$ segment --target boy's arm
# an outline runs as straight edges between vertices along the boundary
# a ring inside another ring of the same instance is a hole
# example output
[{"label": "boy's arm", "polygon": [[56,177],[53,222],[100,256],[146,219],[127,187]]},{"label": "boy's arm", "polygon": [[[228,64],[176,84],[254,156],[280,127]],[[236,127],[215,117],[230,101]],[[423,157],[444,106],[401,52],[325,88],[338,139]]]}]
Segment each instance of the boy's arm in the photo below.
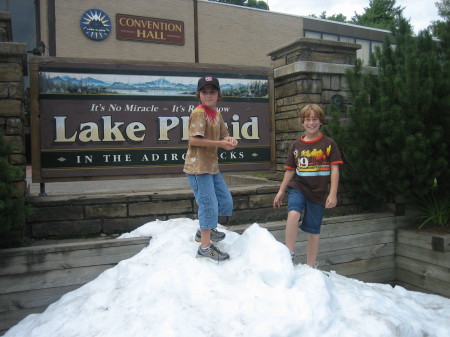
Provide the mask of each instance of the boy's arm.
[{"label": "boy's arm", "polygon": [[[228,137],[224,139],[218,140],[213,140],[207,139],[203,137],[197,136],[190,136],[189,140],[189,144],[192,146],[207,147],[220,147],[226,150],[231,150],[235,148],[237,144],[237,140],[236,142],[233,137]],[[231,140],[228,138],[232,138]]]},{"label": "boy's arm", "polygon": [[337,193],[339,181],[339,165],[331,165],[331,177],[330,182],[331,180],[330,187],[330,191],[328,197],[327,196],[325,207],[328,208],[332,208],[336,206],[337,202]]},{"label": "boy's arm", "polygon": [[285,192],[289,183],[293,177],[295,173],[295,169],[286,169],[283,180],[280,186],[279,190],[274,199],[273,206],[274,208],[279,207],[281,207]]}]

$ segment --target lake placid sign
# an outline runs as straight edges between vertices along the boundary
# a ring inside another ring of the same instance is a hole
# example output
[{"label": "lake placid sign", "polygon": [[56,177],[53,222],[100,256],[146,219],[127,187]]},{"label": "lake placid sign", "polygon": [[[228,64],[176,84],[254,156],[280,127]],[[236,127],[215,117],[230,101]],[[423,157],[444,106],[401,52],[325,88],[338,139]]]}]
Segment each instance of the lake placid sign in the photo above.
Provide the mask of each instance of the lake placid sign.
[{"label": "lake placid sign", "polygon": [[[39,137],[33,140],[33,144],[39,144],[33,164],[40,173],[42,180],[88,177],[129,176],[182,172],[189,139],[189,115],[199,103],[196,97],[197,79],[204,75],[205,69],[190,66],[170,65],[98,64],[81,61],[77,63],[59,61],[51,62],[47,61],[38,64],[31,76],[37,76],[39,86],[37,98],[39,110],[31,113],[39,126]],[[269,170],[271,163],[271,112],[269,102],[269,68],[238,68],[217,66],[208,70],[208,74],[219,78],[223,96],[218,105],[230,134],[239,141],[239,146],[231,151],[219,150],[219,162],[223,171]]]}]

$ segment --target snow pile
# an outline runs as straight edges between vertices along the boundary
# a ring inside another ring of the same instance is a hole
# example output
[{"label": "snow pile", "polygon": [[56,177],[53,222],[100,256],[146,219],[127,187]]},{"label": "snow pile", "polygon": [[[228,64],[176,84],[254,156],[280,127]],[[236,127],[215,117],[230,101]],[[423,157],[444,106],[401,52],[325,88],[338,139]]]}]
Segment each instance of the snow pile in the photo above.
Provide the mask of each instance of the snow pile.
[{"label": "snow pile", "polygon": [[218,263],[211,260],[195,259],[195,253],[198,245],[193,238],[199,222],[189,219],[181,218],[172,220],[150,222],[121,237],[152,236],[150,244],[135,256],[102,273],[99,277],[80,288],[67,294],[41,314],[30,315],[8,331],[4,337],[23,336],[59,337],[192,336],[232,337],[237,336],[263,337],[267,336],[330,337],[391,337],[448,337],[450,333],[450,300],[443,297],[408,291],[401,287],[366,283],[331,273],[322,272],[303,265],[292,266],[288,249],[258,224],[253,224],[241,235],[221,228],[228,236],[217,246],[230,254],[231,260]]}]

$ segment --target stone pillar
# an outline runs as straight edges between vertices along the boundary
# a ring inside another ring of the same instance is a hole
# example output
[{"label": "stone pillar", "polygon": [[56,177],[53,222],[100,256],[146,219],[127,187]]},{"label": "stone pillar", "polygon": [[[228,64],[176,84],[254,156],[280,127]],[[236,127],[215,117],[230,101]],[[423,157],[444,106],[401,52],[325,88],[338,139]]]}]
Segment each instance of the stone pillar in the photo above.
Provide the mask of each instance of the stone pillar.
[{"label": "stone pillar", "polygon": [[300,109],[310,103],[316,103],[322,107],[326,113],[329,106],[332,102],[344,111],[350,103],[350,95],[346,85],[345,76],[346,69],[353,66],[356,59],[356,51],[362,47],[358,44],[307,38],[300,38],[267,54],[272,58],[274,70],[275,114],[276,164],[278,175],[284,172],[284,167],[287,150],[292,141],[298,138],[300,133],[303,129],[298,118]]},{"label": "stone pillar", "polygon": [[23,77],[26,72],[26,44],[11,42],[11,22],[9,13],[0,12],[0,129],[4,133],[6,142],[10,144],[12,149],[12,153],[9,159],[10,163],[21,168],[23,172],[22,177],[15,182],[17,196],[26,196],[26,176],[25,169],[26,165],[25,146],[24,123],[24,84]]}]

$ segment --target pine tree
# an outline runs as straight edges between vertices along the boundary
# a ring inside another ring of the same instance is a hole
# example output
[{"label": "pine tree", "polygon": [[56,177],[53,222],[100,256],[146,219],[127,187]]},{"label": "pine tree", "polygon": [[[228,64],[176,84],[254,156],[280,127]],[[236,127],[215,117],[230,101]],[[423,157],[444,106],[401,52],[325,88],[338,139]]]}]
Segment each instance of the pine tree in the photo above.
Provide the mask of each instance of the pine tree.
[{"label": "pine tree", "polygon": [[402,15],[404,9],[400,6],[395,6],[397,1],[393,0],[369,0],[369,7],[364,8],[364,13],[360,15],[355,13],[355,15],[352,19],[351,22],[355,24],[372,27],[386,29],[390,29],[395,24],[395,20]]},{"label": "pine tree", "polygon": [[30,213],[30,208],[25,203],[24,197],[16,197],[14,189],[13,182],[21,178],[22,173],[20,169],[9,163],[9,156],[11,153],[11,148],[6,142],[2,133],[0,131],[0,235],[4,235],[11,231],[21,231],[25,226],[26,216]]},{"label": "pine tree", "polygon": [[450,91],[448,67],[439,56],[438,45],[428,32],[421,32],[418,37],[414,37],[409,23],[403,18],[399,18],[397,28],[392,31],[397,45],[393,47],[388,38],[381,49],[374,53],[371,63],[378,67],[378,74],[363,73],[360,61],[346,76],[354,101],[349,111],[349,124],[340,126],[336,114],[329,128],[342,150],[347,164],[343,171],[344,181],[350,185],[350,189],[365,206],[377,205],[385,201],[411,200],[429,193],[434,185],[434,180],[441,181],[448,179],[449,124],[450,104],[449,95]]},{"label": "pine tree", "polygon": [[450,0],[441,0],[441,2],[437,2],[435,3],[438,10],[439,15],[444,19],[443,21],[439,20],[433,21],[429,28],[430,28],[434,36],[438,38],[442,41],[449,41],[449,35],[450,15]]}]

